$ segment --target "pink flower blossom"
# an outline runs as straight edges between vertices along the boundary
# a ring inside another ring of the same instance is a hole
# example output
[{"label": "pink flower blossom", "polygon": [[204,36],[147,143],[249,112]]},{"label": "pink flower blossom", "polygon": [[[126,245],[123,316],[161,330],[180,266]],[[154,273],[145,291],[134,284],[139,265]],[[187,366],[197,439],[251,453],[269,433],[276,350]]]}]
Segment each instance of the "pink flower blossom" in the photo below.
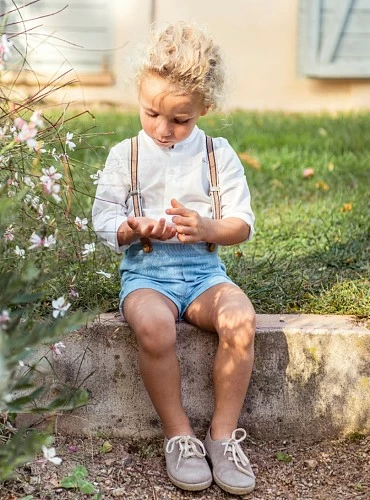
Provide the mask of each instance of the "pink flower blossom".
[{"label": "pink flower blossom", "polygon": [[56,240],[55,236],[51,235],[47,237],[41,237],[34,232],[31,236],[30,239],[32,245],[27,248],[31,249],[43,247],[47,248],[53,245],[55,245],[56,241]]},{"label": "pink flower blossom", "polygon": [[62,178],[62,174],[58,172],[54,166],[49,167],[51,168],[43,168],[42,171],[44,175],[40,177],[40,181],[43,183],[48,182],[55,182],[61,179]]},{"label": "pink flower blossom", "polygon": [[29,124],[20,118],[16,118],[14,122],[15,126],[19,131],[14,133],[14,141],[21,143],[25,142],[29,148],[34,148],[37,146],[37,142],[35,139],[38,131],[36,126],[33,122]]},{"label": "pink flower blossom", "polygon": [[[52,349],[54,355],[57,356],[57,357],[62,355],[62,349],[64,349],[66,348],[65,344],[61,342],[58,342],[53,344]],[[53,312],[53,316],[55,317],[54,314],[54,310]],[[57,301],[52,301],[55,302]],[[64,298],[63,299],[64,301]]]},{"label": "pink flower blossom", "polygon": [[14,231],[13,225],[11,225],[6,228],[6,229],[3,236],[4,236],[5,241],[13,241],[15,237],[13,233]]},{"label": "pink flower blossom", "polygon": [[69,296],[72,298],[77,298],[79,297],[79,293],[76,287],[72,286],[70,287]]}]

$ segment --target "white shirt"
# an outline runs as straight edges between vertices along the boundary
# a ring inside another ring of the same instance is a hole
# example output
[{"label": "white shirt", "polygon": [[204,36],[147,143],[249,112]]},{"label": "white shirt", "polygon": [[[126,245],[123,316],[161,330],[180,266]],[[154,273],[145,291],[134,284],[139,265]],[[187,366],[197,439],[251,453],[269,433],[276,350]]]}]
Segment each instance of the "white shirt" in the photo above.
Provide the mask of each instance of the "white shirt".
[{"label": "white shirt", "polygon": [[[171,207],[170,199],[174,198],[187,208],[197,211],[201,217],[212,218],[212,205],[210,197],[210,186],[205,134],[196,126],[189,137],[172,148],[160,147],[141,129],[138,136],[138,179],[142,195],[142,206],[144,216],[155,219],[164,218],[170,222],[173,217],[166,214],[165,210]],[[112,148],[108,156],[105,167],[99,179],[92,214],[93,225],[96,232],[105,243],[118,253],[127,249],[130,245],[119,246],[117,239],[117,232],[120,225],[127,220],[128,215],[134,215],[133,203],[130,194],[130,140],[126,139]],[[234,217],[240,218],[250,226],[249,240],[253,234],[254,216],[250,202],[250,193],[244,173],[243,167],[236,153],[225,138],[214,138],[213,141],[219,180],[221,207],[221,218]],[[165,243],[178,243],[178,239],[175,237]]]}]

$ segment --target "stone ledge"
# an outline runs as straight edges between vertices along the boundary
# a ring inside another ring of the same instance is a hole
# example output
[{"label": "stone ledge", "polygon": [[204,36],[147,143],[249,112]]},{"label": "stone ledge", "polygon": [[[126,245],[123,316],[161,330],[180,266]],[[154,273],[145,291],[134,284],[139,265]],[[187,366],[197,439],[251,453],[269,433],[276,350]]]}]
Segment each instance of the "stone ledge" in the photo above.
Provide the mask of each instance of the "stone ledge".
[{"label": "stone ledge", "polygon": [[[327,437],[334,437],[356,431],[368,431],[370,427],[370,331],[365,325],[357,324],[353,318],[340,316],[292,315],[257,315],[257,329],[255,363],[250,386],[240,420],[250,435],[263,439],[281,439],[286,437],[311,441]],[[126,437],[149,437],[161,432],[159,421],[144,388],[137,366],[137,348],[134,336],[126,324],[114,314],[103,314],[92,324],[65,337],[66,350],[62,358],[46,361],[51,351],[45,348],[38,351],[34,359],[43,358],[39,364],[40,382],[48,384],[55,380],[76,386],[82,384],[91,394],[90,403],[85,407],[57,417],[58,430],[69,434],[80,435],[101,432],[107,436]],[[178,352],[183,378],[183,393],[184,405],[196,430],[201,433],[207,428],[213,409],[212,375],[212,361],[217,345],[217,336],[181,321],[178,325]],[[29,423],[30,416],[23,415],[21,421]]]}]

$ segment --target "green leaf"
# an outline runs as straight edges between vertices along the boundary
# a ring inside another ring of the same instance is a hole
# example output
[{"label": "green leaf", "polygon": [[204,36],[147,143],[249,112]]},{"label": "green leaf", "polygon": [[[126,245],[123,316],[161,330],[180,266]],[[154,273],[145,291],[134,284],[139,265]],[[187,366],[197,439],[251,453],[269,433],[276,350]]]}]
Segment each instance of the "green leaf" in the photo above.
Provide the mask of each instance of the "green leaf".
[{"label": "green leaf", "polygon": [[88,473],[87,469],[83,466],[82,465],[78,465],[72,470],[72,474],[75,478],[80,479],[84,479],[86,476],[87,478]]},{"label": "green leaf", "polygon": [[283,452],[277,452],[275,455],[275,456],[279,462],[280,461],[286,463],[290,463],[292,460],[293,459],[292,456],[288,455]]},{"label": "green leaf", "polygon": [[90,494],[95,493],[95,489],[93,485],[89,482],[85,480],[78,480],[78,487],[81,492],[82,493],[86,494]]},{"label": "green leaf", "polygon": [[60,486],[66,489],[72,488],[76,488],[77,486],[77,482],[76,478],[72,475],[71,476],[67,476],[61,479],[60,484]]}]

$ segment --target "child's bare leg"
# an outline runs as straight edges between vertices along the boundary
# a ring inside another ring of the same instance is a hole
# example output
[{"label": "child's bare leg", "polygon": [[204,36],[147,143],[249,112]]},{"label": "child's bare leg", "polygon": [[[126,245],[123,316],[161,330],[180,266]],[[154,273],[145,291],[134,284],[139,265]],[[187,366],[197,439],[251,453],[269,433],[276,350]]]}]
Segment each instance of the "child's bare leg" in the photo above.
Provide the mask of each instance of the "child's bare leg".
[{"label": "child's bare leg", "polygon": [[212,439],[222,439],[231,436],[232,431],[236,429],[240,413],[244,402],[250,379],[253,365],[254,352],[255,316],[253,307],[246,295],[237,287],[226,283],[212,287],[197,298],[188,308],[185,315],[187,320],[203,329],[218,332],[219,342],[214,362],[214,369],[213,373],[215,397],[215,409],[211,425]]},{"label": "child's bare leg", "polygon": [[135,333],[139,348],[139,367],[146,388],[154,406],[161,420],[165,437],[170,438],[176,435],[192,435],[193,431],[182,405],[181,394],[180,368],[176,355],[176,331],[175,322],[178,315],[177,308],[173,302],[159,292],[149,289],[139,289],[129,294],[124,303],[124,314],[128,323]]}]

